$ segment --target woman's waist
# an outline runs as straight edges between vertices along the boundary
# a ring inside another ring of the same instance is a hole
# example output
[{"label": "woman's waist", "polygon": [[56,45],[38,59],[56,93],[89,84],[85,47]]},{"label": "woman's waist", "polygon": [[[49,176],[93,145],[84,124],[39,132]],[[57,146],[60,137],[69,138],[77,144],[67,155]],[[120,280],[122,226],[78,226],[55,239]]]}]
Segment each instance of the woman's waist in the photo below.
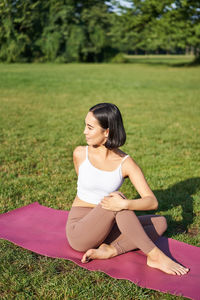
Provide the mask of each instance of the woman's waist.
[{"label": "woman's waist", "polygon": [[77,194],[72,205],[72,207],[78,206],[85,207],[96,207],[97,205],[98,204],[93,204],[85,201],[79,198]]}]

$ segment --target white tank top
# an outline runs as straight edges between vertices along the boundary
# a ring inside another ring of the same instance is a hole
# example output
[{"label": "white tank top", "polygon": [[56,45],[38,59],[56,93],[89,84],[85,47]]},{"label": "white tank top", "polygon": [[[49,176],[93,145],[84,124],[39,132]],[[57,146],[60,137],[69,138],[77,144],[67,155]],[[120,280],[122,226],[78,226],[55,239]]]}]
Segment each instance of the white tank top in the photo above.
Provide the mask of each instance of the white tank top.
[{"label": "white tank top", "polygon": [[104,197],[109,195],[110,193],[118,190],[121,186],[124,181],[121,170],[121,163],[130,155],[126,155],[122,160],[120,165],[113,171],[107,171],[101,170],[93,166],[90,162],[88,158],[88,146],[86,146],[86,158],[79,168],[79,172],[77,184],[77,196],[82,200],[92,204],[99,204]]}]

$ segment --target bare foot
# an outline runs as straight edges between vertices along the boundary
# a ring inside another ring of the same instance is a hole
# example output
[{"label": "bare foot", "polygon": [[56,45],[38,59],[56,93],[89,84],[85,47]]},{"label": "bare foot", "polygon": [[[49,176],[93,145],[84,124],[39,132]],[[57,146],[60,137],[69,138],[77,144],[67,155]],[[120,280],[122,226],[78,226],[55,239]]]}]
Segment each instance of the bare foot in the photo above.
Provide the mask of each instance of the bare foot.
[{"label": "bare foot", "polygon": [[111,245],[103,244],[101,244],[98,249],[89,249],[83,256],[81,261],[82,263],[86,263],[90,261],[92,259],[105,259],[116,256],[117,255],[117,251],[115,247]]},{"label": "bare foot", "polygon": [[168,274],[177,275],[185,275],[189,270],[190,269],[186,268],[179,264],[175,262],[163,253],[159,248],[155,247],[147,254],[147,265],[154,268],[157,268],[164,272]]}]

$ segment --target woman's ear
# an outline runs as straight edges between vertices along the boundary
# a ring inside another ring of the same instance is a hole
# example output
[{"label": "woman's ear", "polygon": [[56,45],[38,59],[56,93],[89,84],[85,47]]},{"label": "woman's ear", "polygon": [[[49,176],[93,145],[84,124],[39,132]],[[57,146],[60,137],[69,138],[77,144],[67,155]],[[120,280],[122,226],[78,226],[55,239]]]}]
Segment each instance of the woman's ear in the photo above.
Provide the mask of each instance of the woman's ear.
[{"label": "woman's ear", "polygon": [[108,127],[105,131],[105,137],[108,137],[109,135],[109,129]]}]

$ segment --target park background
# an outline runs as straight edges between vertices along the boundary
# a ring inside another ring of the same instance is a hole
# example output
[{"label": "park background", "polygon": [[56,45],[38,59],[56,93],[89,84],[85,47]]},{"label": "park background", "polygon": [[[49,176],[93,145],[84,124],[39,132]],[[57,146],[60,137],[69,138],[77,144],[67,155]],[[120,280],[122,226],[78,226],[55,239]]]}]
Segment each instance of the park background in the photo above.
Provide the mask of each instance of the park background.
[{"label": "park background", "polygon": [[[76,185],[77,177],[73,166],[72,155],[74,148],[78,145],[86,145],[83,133],[85,116],[92,105],[101,102],[115,103],[121,110],[127,135],[127,143],[121,148],[134,158],[141,167],[159,202],[159,210],[150,212],[166,216],[169,228],[164,235],[200,247],[200,175],[200,150],[199,129],[200,117],[199,52],[200,46],[199,1],[161,1],[153,0],[120,2],[116,1],[5,1],[0,1],[0,139],[1,143],[0,158],[0,209],[1,213],[38,201],[42,205],[58,209],[69,209],[76,194]],[[0,240],[0,298],[5,299],[163,299],[185,299],[139,287],[128,281],[114,279],[101,272],[91,272],[77,266],[72,262],[60,259],[47,258],[20,248],[6,241]],[[129,180],[126,180],[120,190],[131,200],[139,196]]]},{"label": "park background", "polygon": [[132,54],[169,53],[173,54],[175,53],[194,54],[196,63],[200,62],[200,2],[195,0],[166,0],[162,1],[156,0],[115,1],[89,0],[85,1],[81,0],[50,0],[46,1],[36,0],[1,0],[0,5],[0,61],[13,62],[92,62],[123,61],[122,53]]}]

